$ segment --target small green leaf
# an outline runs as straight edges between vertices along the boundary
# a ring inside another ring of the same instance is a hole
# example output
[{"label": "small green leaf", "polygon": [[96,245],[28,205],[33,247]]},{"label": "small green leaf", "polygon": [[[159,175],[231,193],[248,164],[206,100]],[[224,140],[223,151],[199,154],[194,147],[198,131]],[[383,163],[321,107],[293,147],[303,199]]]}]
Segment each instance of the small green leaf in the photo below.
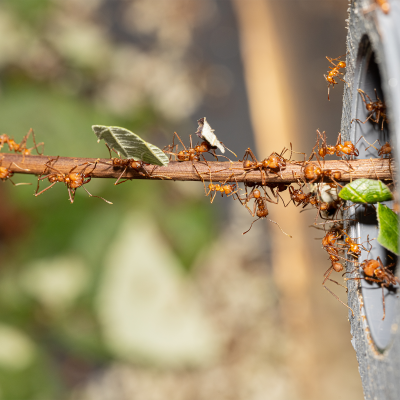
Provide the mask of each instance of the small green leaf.
[{"label": "small green leaf", "polygon": [[378,203],[377,215],[378,219],[379,227],[379,234],[377,239],[380,244],[387,249],[397,255],[399,255],[399,223],[398,216],[389,208],[385,205]]},{"label": "small green leaf", "polygon": [[393,198],[391,191],[389,189],[384,183],[379,180],[365,179],[358,179],[348,184],[340,191],[339,195],[342,199],[351,201],[355,203],[366,203],[370,204],[390,200]]},{"label": "small green leaf", "polygon": [[120,127],[111,126],[93,125],[92,128],[98,139],[98,143],[102,138],[110,148],[113,149],[127,158],[132,158],[136,160],[142,160],[143,162],[155,165],[164,166],[168,165],[169,160],[162,150],[155,146],[145,141],[134,133],[124,128]]}]

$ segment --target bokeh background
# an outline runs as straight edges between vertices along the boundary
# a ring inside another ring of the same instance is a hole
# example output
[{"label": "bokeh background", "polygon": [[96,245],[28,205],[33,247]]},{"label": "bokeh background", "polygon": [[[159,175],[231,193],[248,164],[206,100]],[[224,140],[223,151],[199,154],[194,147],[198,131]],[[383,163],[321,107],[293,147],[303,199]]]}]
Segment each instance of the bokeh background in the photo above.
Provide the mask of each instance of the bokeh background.
[{"label": "bokeh background", "polygon": [[[70,205],[66,188],[61,183],[38,197],[33,197],[36,178],[20,174],[14,180],[34,185],[14,187],[8,182],[0,184],[0,400],[32,400],[61,399],[79,400],[172,399],[176,400],[235,399],[362,399],[362,391],[345,308],[320,285],[329,263],[320,243],[323,232],[309,228],[315,217],[313,210],[301,213],[294,207],[270,207],[270,216],[294,237],[290,239],[266,221],[258,222],[247,235],[241,236],[253,220],[245,209],[231,199],[217,197],[211,205],[200,183],[133,181],[114,187],[112,180],[91,180],[88,190],[115,203],[111,206],[78,190],[74,204]],[[262,158],[292,143],[294,150],[309,154],[315,142],[315,129],[326,130],[332,142],[340,128],[342,86],[334,87],[329,103],[323,74],[329,69],[325,56],[336,57],[345,53],[347,0],[67,0],[3,0],[0,5],[0,130],[20,141],[32,126],[38,141],[45,141],[45,154],[56,156],[109,157],[105,145],[97,143],[90,125],[97,124],[124,126],[161,148],[170,143],[175,130],[186,143],[197,128],[196,120],[205,115],[221,140],[241,157],[249,146]],[[345,300],[344,291],[332,288]]]}]

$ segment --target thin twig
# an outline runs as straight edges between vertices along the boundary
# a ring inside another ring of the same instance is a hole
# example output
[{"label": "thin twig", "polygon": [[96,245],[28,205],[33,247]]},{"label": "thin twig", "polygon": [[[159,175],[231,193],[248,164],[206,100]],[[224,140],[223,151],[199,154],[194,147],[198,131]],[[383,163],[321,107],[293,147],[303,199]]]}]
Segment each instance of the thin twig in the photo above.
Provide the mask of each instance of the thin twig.
[{"label": "thin twig", "polygon": [[[242,162],[220,162],[216,161],[200,162],[194,162],[196,169],[191,161],[185,162],[171,161],[167,167],[160,167],[146,164],[145,168],[149,176],[145,176],[129,168],[121,178],[126,179],[167,179],[185,181],[209,181],[211,176],[213,182],[224,181],[248,182],[261,184],[262,178],[260,171],[244,171]],[[341,160],[325,161],[324,169],[341,170],[341,181],[347,182],[353,179],[363,178],[387,180],[392,180],[392,173],[394,169],[394,162],[389,159],[372,159],[375,168],[371,172],[371,159],[350,160],[345,162]],[[55,160],[57,156],[45,156],[23,155],[8,153],[0,153],[3,167],[7,167],[15,173],[41,175],[46,167],[45,163],[51,160]],[[89,163],[93,164],[97,163],[96,167],[90,175],[95,178],[118,178],[121,174],[122,169],[111,165],[110,159],[59,157],[55,164],[58,170],[67,173],[75,166]],[[297,179],[303,176],[303,166],[295,164],[287,164],[285,169],[281,170],[279,174],[266,172],[265,182],[297,182]],[[323,181],[330,182],[328,177]]]}]

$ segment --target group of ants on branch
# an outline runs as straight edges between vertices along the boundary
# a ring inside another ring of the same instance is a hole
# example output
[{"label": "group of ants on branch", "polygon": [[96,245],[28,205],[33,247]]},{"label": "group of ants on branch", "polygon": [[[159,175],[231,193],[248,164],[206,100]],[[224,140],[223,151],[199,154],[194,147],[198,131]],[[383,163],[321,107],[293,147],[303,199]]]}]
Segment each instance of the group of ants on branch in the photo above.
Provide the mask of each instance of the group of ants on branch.
[{"label": "group of ants on branch", "polygon": [[[190,146],[186,147],[178,134],[174,133],[172,144],[162,150],[171,160],[167,166],[151,165],[139,159],[112,157],[110,148],[110,159],[84,159],[43,156],[44,143],[37,143],[32,128],[19,144],[6,134],[0,135],[0,151],[6,144],[12,153],[1,154],[0,180],[9,180],[16,186],[28,183],[14,183],[11,179],[15,172],[39,175],[35,196],[39,196],[58,183],[64,183],[68,190],[70,203],[74,202],[76,190],[82,186],[91,197],[98,197],[110,204],[111,202],[99,196],[92,195],[85,187],[93,177],[117,177],[115,185],[134,179],[202,180],[205,192],[212,204],[217,193],[237,200],[255,219],[243,234],[249,232],[255,222],[261,219],[267,219],[277,225],[285,235],[290,236],[281,229],[278,223],[268,218],[268,203],[278,204],[280,199],[286,208],[291,203],[303,209],[309,205],[318,211],[313,225],[322,225],[326,233],[322,240],[322,246],[328,253],[331,265],[324,275],[323,286],[354,314],[353,310],[340,300],[325,284],[328,280],[348,289],[330,277],[333,271],[341,273],[344,269],[341,260],[352,263],[358,268],[362,250],[370,252],[364,244],[359,244],[346,231],[342,217],[345,206],[338,194],[341,183],[363,177],[392,181],[391,156],[392,146],[387,142],[378,149],[361,137],[369,145],[365,150],[372,146],[378,151],[380,158],[365,160],[354,160],[359,154],[357,143],[342,141],[340,132],[335,145],[328,145],[325,132],[317,131],[317,140],[307,160],[305,154],[284,148],[280,153],[274,152],[260,162],[249,147],[240,161],[233,161],[225,156],[216,154],[217,147],[221,149],[220,142],[215,147],[212,141],[206,140],[194,146],[190,135]],[[364,272],[365,278],[344,278],[349,279],[364,279],[379,283],[383,288],[400,282],[390,269],[391,265],[385,267],[378,256],[377,260],[365,260],[360,266]],[[357,89],[370,115],[365,121],[355,120],[364,124],[368,122],[379,124],[381,128],[388,122],[385,104],[377,95],[374,102],[363,90]],[[336,77],[344,82],[342,69],[346,67],[346,62],[326,57],[333,66],[325,77],[328,84],[328,100],[330,86],[336,86]],[[292,160],[293,153],[303,155],[303,161]],[[39,184],[46,179],[50,184],[40,191]],[[289,200],[286,204],[281,193],[288,191]],[[204,157],[207,153],[215,157],[216,161],[209,161]],[[325,160],[326,156],[338,156],[340,160]],[[31,135],[34,145],[28,149],[27,142]],[[176,137],[183,148],[173,143]],[[218,157],[223,157],[229,161],[220,162]],[[207,123],[203,117],[199,122]],[[35,149],[37,156],[31,154]],[[243,182],[244,189],[238,183]],[[383,307],[385,319],[384,295]],[[319,217],[323,222],[317,223]],[[205,180],[210,182],[206,187]],[[284,157],[289,152],[289,158]]]}]

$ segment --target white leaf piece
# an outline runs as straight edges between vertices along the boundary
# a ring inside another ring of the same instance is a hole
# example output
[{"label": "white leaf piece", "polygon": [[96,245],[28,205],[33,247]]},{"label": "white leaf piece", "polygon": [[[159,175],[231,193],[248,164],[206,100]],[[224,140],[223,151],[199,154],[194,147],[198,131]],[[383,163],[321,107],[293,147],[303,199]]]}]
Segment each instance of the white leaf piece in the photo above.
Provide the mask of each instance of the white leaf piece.
[{"label": "white leaf piece", "polygon": [[211,127],[206,120],[206,117],[205,117],[198,120],[198,129],[196,133],[199,137],[205,139],[211,146],[216,147],[223,153],[225,153],[225,149],[214,133],[214,129],[211,128]]},{"label": "white leaf piece", "polygon": [[134,133],[124,128],[113,126],[93,125],[92,128],[98,139],[98,142],[103,139],[108,146],[119,154],[121,154],[127,158],[132,158],[136,160],[140,160],[146,163],[155,165],[164,166],[168,165],[169,160],[162,150],[155,146],[145,141]]}]

